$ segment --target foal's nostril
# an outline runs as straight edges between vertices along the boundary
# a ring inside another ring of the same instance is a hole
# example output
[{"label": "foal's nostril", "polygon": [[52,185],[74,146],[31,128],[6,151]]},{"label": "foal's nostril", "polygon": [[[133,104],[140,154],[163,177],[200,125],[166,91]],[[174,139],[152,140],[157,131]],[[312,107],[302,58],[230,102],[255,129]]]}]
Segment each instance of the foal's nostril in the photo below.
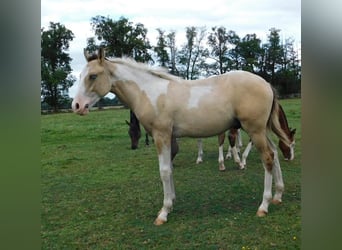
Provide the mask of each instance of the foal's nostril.
[{"label": "foal's nostril", "polygon": [[89,106],[89,104],[86,104],[85,107],[87,110]]},{"label": "foal's nostril", "polygon": [[79,103],[76,103],[75,106],[77,110],[78,110],[80,106],[79,107]]}]

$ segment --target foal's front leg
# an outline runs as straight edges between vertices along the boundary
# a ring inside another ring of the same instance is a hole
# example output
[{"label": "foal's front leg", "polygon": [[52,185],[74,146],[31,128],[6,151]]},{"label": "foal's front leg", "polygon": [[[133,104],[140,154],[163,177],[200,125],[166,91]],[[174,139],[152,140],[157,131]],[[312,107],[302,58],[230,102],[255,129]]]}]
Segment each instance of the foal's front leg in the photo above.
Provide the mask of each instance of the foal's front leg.
[{"label": "foal's front leg", "polygon": [[163,206],[159,212],[158,216],[153,224],[157,225],[161,225],[167,221],[168,212],[169,214],[172,210],[173,202],[176,198],[175,193],[173,179],[172,171],[171,152],[171,135],[170,140],[166,140],[164,135],[162,136],[155,136],[155,143],[157,147],[158,154],[159,166],[160,174],[163,186],[164,197],[163,202]]}]

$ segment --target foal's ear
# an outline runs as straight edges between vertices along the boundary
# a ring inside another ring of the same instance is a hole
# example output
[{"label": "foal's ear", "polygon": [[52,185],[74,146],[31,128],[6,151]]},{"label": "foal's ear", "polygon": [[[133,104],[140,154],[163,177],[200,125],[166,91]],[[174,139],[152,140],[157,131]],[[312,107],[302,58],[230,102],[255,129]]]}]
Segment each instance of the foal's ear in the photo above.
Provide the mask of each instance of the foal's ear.
[{"label": "foal's ear", "polygon": [[100,62],[101,64],[105,59],[105,51],[103,47],[100,47],[98,51],[98,59]]}]

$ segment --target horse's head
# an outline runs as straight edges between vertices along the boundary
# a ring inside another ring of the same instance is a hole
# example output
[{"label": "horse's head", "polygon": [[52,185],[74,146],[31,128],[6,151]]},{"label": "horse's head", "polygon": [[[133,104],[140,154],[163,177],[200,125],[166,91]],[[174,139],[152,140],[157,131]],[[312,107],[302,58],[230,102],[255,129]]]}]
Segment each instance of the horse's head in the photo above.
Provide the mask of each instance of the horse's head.
[{"label": "horse's head", "polygon": [[128,133],[130,137],[131,141],[131,149],[137,149],[138,147],[139,140],[141,136],[141,132],[140,125],[139,121],[135,115],[131,110],[130,113],[130,122],[126,121],[129,127]]},{"label": "horse's head", "polygon": [[88,114],[90,108],[102,97],[106,95],[111,89],[111,85],[109,79],[109,73],[105,66],[106,62],[105,60],[104,49],[100,48],[97,55],[89,55],[85,49],[84,54],[87,61],[87,64],[82,71],[80,75],[80,79],[77,93],[72,103],[72,108],[75,113],[82,115]]},{"label": "horse's head", "polygon": [[283,156],[284,156],[285,160],[293,160],[294,158],[295,139],[296,138],[294,138],[296,130],[297,129],[290,129],[290,133],[288,134],[287,135],[290,142],[290,146],[288,146],[280,140],[279,141],[279,147],[282,152]]}]

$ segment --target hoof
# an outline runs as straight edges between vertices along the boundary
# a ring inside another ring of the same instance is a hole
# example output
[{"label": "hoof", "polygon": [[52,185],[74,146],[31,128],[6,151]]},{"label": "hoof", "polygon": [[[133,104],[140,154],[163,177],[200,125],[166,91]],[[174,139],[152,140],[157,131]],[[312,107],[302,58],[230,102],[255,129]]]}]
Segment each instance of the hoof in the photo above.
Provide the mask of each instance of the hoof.
[{"label": "hoof", "polygon": [[197,159],[196,164],[199,164],[203,162],[203,160],[198,160]]},{"label": "hoof", "polygon": [[222,172],[226,170],[225,166],[219,166],[219,171],[223,171]]},{"label": "hoof", "polygon": [[258,210],[256,214],[257,214],[258,217],[265,217],[267,214],[267,212],[262,210]]},{"label": "hoof", "polygon": [[278,205],[282,203],[282,201],[281,200],[277,200],[273,199],[272,202],[272,204]]},{"label": "hoof", "polygon": [[159,226],[165,223],[167,221],[162,220],[158,218],[154,221],[154,225]]}]

